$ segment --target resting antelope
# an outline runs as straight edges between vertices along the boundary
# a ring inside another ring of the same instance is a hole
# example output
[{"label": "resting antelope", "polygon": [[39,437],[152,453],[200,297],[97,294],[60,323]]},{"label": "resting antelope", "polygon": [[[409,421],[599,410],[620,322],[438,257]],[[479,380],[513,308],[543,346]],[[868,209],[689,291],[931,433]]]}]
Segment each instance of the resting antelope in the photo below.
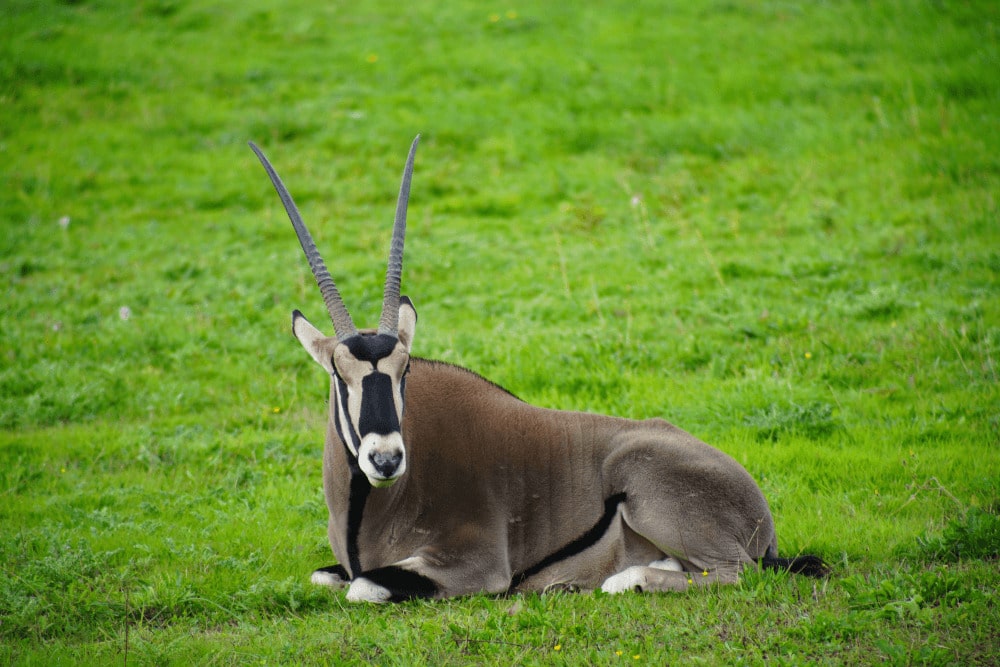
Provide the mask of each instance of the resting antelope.
[{"label": "resting antelope", "polygon": [[336,337],[327,337],[296,310],[291,318],[293,333],[313,359],[331,375],[329,414],[323,459],[323,483],[329,512],[328,537],[339,564],[314,571],[313,583],[348,587],[347,600],[377,602],[562,588],[601,589],[607,592],[684,590],[691,586],[735,582],[742,567],[752,564],[820,576],[827,568],[815,555],[779,559],[774,525],[765,497],[749,474],[732,458],[661,419],[639,421],[533,407],[467,369],[410,356],[417,318],[413,303],[400,292],[406,213],[417,138],[409,149],[397,205],[378,329],[357,329],[287,189],[259,148],[250,144],[266,170],[292,222],[331,317]]}]

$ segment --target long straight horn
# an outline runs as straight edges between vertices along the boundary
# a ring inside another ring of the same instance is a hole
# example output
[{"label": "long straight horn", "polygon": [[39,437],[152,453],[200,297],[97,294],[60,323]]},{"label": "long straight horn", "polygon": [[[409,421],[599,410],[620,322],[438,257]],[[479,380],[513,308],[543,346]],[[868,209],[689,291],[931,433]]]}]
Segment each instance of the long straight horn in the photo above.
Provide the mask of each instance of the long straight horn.
[{"label": "long straight horn", "polygon": [[412,142],[404,170],[398,198],[387,269],[382,310],[378,331],[381,334],[397,335],[400,297],[400,289],[407,209],[415,153],[420,138],[418,134]]},{"label": "long straight horn", "polygon": [[308,230],[305,225],[291,196],[276,172],[262,152],[253,142],[249,142],[250,147],[260,160],[281,200],[289,217],[318,285],[334,326],[338,339],[343,340],[357,334],[357,330],[336,286]]}]

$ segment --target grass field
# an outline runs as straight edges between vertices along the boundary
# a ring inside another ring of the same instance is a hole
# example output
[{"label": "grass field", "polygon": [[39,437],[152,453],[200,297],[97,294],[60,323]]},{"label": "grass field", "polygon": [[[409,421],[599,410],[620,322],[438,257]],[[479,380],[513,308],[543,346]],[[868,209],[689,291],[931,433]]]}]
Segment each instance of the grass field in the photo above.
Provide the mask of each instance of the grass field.
[{"label": "grass field", "polygon": [[[1000,383],[1000,7],[994,2],[651,2],[488,4],[465,0],[355,3],[151,0],[137,2],[8,0],[0,24],[0,229],[0,663],[30,664],[983,664],[1000,662]],[[421,313],[415,353],[471,367],[534,404],[641,418],[662,416],[736,457],[759,482],[773,507],[782,553],[817,552],[835,566],[828,581],[750,572],[738,586],[676,595],[559,594],[361,607],[307,583],[312,568],[331,563],[320,475],[327,381],[288,332],[293,307],[323,323],[323,305],[279,202],[245,142],[259,142],[291,188],[359,325],[376,322],[395,193],[406,149],[418,131],[423,137],[414,180],[403,287]]]}]

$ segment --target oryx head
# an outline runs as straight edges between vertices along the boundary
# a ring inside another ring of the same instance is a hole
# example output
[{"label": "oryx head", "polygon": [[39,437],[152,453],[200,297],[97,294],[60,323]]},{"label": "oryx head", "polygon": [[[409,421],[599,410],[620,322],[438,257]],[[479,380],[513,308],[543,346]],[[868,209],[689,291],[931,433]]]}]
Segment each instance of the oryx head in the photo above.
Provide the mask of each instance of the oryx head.
[{"label": "oryx head", "polygon": [[299,311],[293,311],[293,333],[311,356],[330,374],[333,388],[331,414],[340,437],[347,446],[353,459],[351,469],[362,471],[373,486],[382,487],[392,485],[406,470],[406,457],[402,429],[405,382],[416,321],[416,313],[409,298],[399,296],[407,205],[414,158],[419,136],[412,143],[404,171],[398,199],[387,269],[381,318],[377,330],[360,330],[356,328],[326,267],[288,191],[264,155],[254,144],[250,144],[266,170],[288,214],[318,284],[334,326],[336,337],[328,337],[307,321]]}]

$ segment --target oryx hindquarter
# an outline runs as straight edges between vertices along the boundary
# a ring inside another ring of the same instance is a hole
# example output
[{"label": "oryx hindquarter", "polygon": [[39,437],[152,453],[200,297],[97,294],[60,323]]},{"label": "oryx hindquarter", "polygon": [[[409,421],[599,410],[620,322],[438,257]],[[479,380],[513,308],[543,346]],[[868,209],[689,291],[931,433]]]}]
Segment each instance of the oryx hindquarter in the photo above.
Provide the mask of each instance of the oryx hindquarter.
[{"label": "oryx hindquarter", "polygon": [[742,566],[753,563],[815,575],[824,574],[826,566],[817,557],[778,558],[775,528],[767,502],[753,479],[733,458],[661,419],[640,421],[533,407],[467,369],[410,356],[417,316],[410,299],[399,296],[406,217],[416,138],[406,162],[396,211],[380,321],[377,330],[357,330],[286,188],[259,148],[251,145],[270,177],[293,224],[332,319],[336,337],[327,337],[295,310],[292,330],[305,349],[331,376],[329,415],[323,461],[323,481],[329,513],[328,537],[339,564],[314,571],[313,582],[348,587],[347,600],[379,602],[547,589],[553,586],[584,589],[662,591],[736,581]]}]

